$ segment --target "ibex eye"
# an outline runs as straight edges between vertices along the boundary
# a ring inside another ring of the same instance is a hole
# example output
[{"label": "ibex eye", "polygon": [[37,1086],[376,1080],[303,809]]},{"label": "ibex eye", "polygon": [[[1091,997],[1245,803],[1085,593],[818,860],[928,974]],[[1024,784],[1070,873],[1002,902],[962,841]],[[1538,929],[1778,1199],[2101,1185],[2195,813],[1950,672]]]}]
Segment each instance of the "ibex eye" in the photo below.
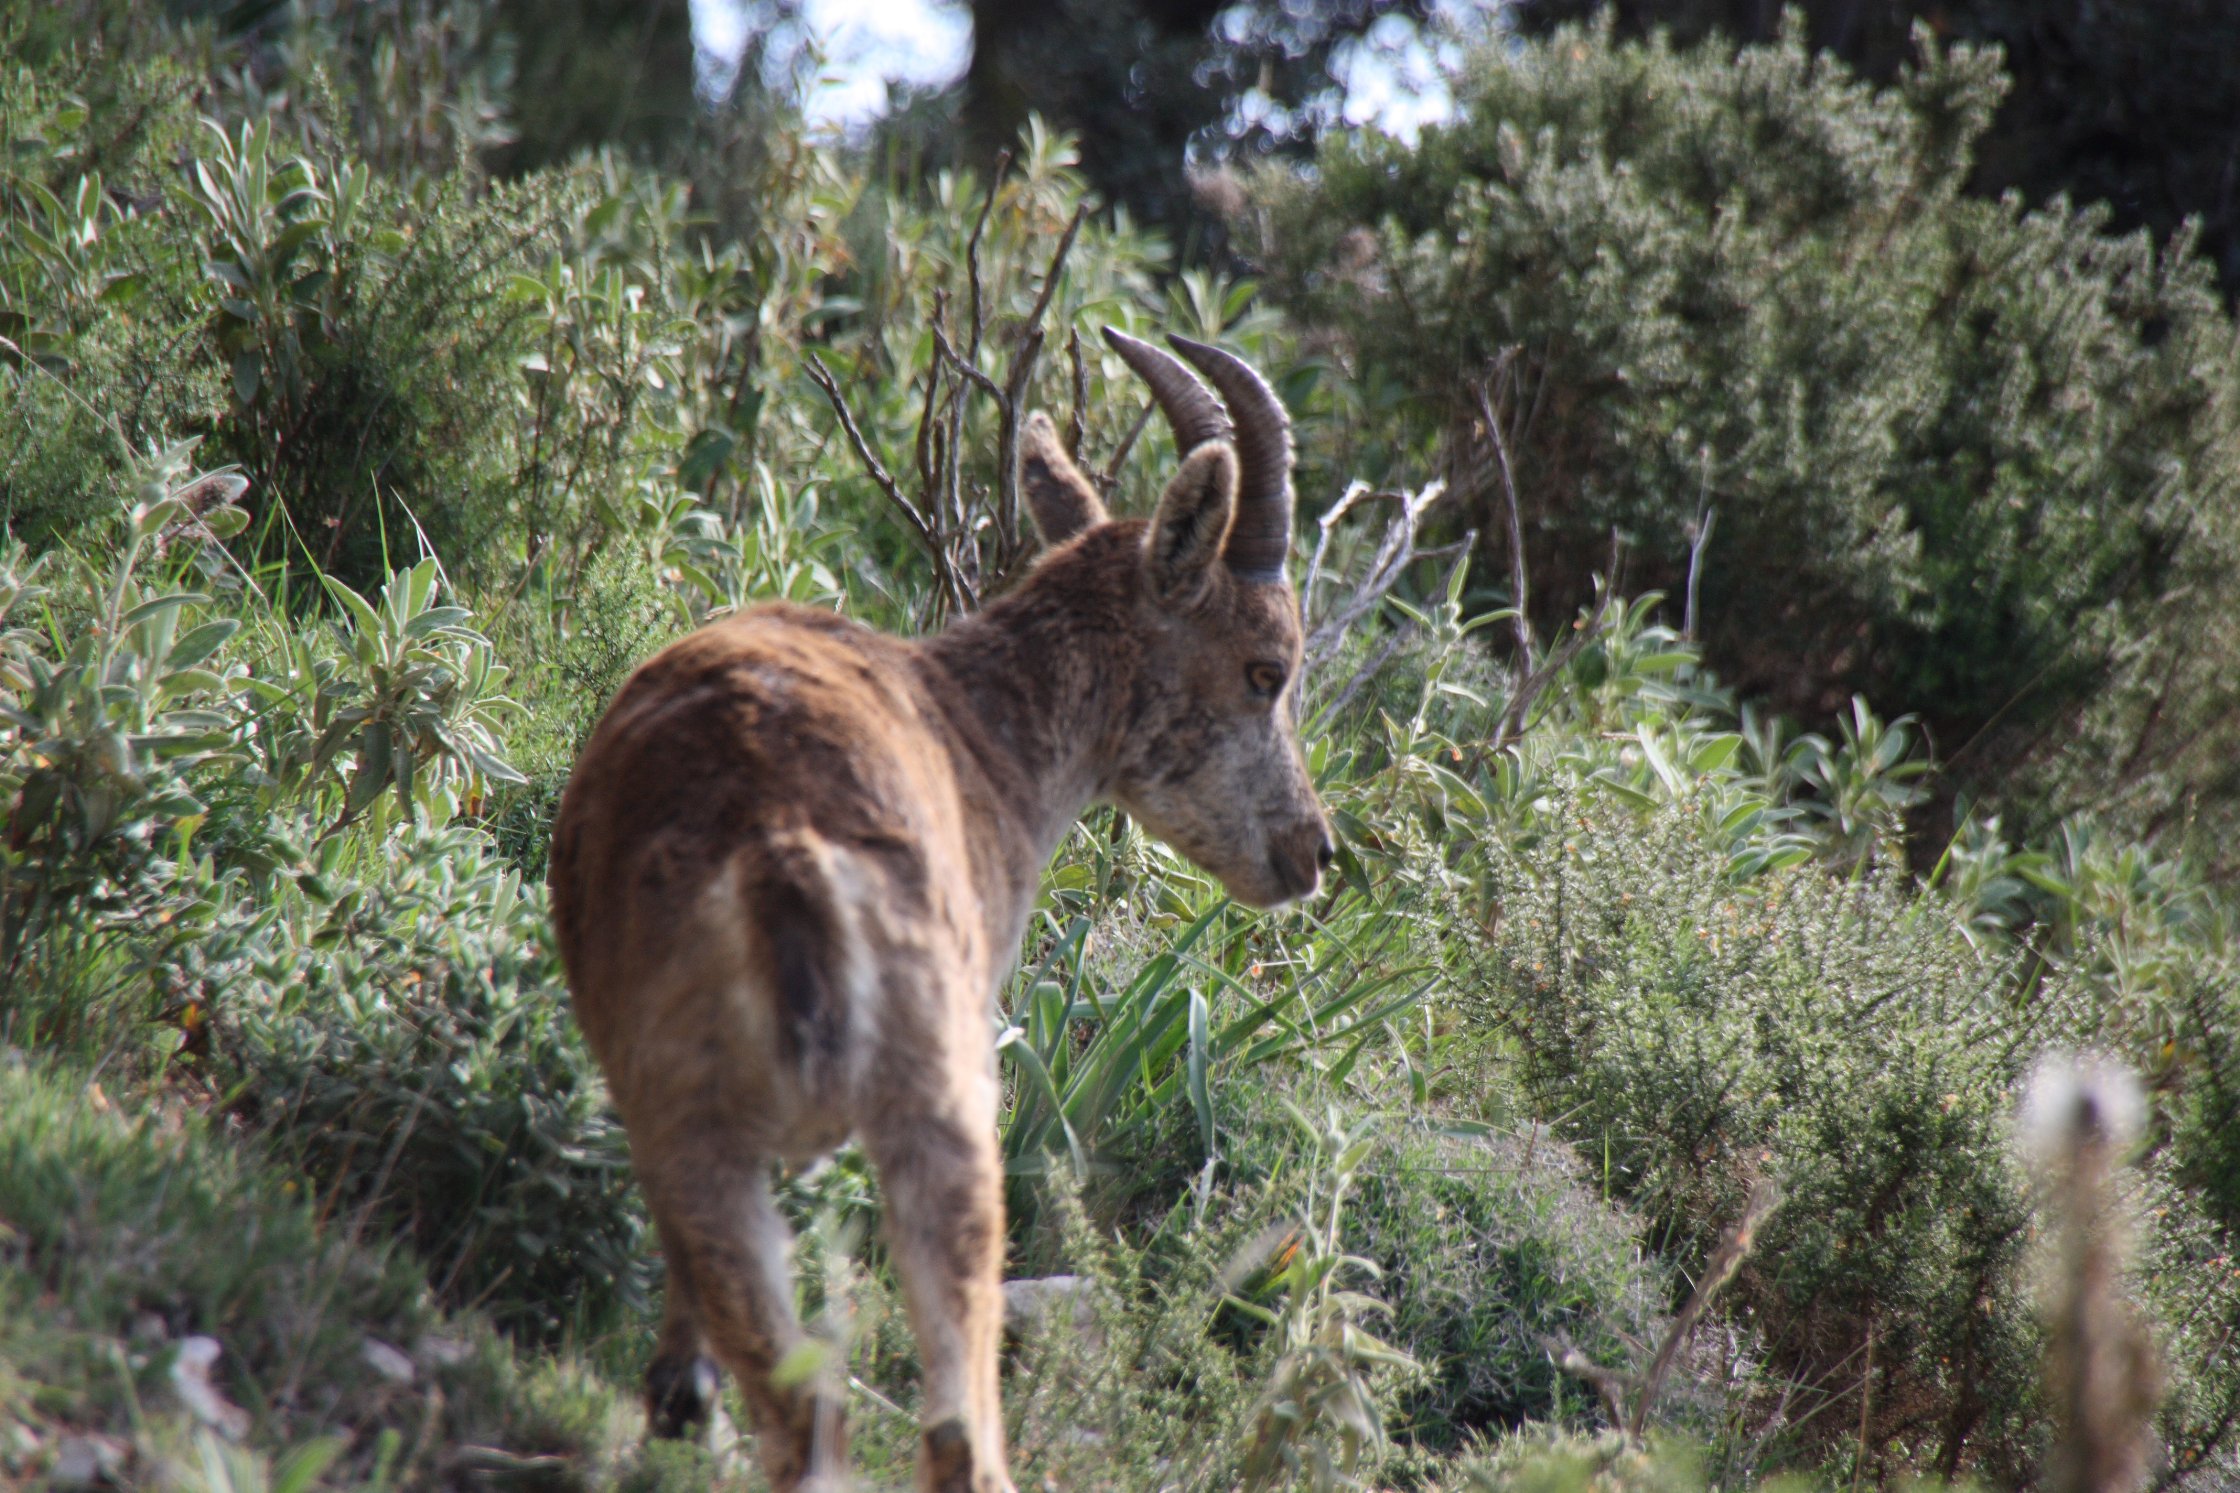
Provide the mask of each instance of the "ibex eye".
[{"label": "ibex eye", "polygon": [[1249,686],[1256,695],[1270,699],[1281,691],[1286,677],[1284,669],[1279,665],[1261,662],[1247,665],[1245,672]]}]

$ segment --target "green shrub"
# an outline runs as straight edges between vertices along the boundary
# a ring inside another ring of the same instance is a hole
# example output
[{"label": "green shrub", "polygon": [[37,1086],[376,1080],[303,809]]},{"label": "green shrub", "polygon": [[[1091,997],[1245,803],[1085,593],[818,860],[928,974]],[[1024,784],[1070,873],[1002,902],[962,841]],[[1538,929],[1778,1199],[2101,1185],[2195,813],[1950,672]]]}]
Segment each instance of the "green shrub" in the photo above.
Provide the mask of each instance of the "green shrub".
[{"label": "green shrub", "polygon": [[1383,1430],[1387,1405],[1418,1376],[1387,1344],[1387,1313],[1363,1288],[1373,1284],[1374,1266],[1354,1252],[1359,1218],[1352,1191],[1373,1151],[1378,1124],[1323,1105],[1319,1125],[1278,1100],[1256,1105],[1256,1154],[1267,1172],[1176,1196],[1139,1232],[1106,1230],[1093,1221],[1062,1171],[1044,1186],[1039,1209],[1055,1265],[1089,1283],[1078,1313],[1052,1313],[1025,1334],[1005,1390],[1016,1480],[1047,1478],[1061,1487],[1359,1487],[1397,1464]]},{"label": "green shrub", "polygon": [[543,879],[551,825],[573,764],[610,701],[632,671],[680,633],[686,616],[675,595],[663,587],[656,563],[633,547],[614,545],[596,555],[585,568],[566,629],[559,628],[544,669],[527,680],[537,693],[538,707],[513,733],[521,768],[529,781],[500,793],[491,813],[492,827],[507,856],[527,876]]},{"label": "green shrub", "polygon": [[583,188],[565,179],[471,194],[463,181],[397,187],[347,157],[327,162],[296,148],[265,119],[231,132],[210,123],[177,210],[194,228],[167,247],[201,263],[207,277],[195,310],[207,320],[207,353],[224,369],[231,397],[211,445],[241,463],[265,498],[267,557],[307,555],[318,568],[359,586],[426,545],[476,574],[494,574],[516,516],[521,357],[531,342],[533,308],[497,296],[508,277],[530,268],[541,245],[564,237]]},{"label": "green shrub", "polygon": [[136,460],[202,425],[219,407],[220,375],[196,356],[194,315],[185,305],[200,274],[166,246],[177,231],[147,207],[170,182],[174,158],[192,138],[191,74],[176,62],[159,59],[113,68],[69,51],[33,66],[24,57],[42,51],[19,12],[0,19],[0,137],[10,141],[10,159],[0,175],[0,385],[0,525],[40,550],[118,517]]},{"label": "green shrub", "polygon": [[517,1337],[544,1343],[608,1332],[649,1302],[655,1264],[622,1133],[570,1015],[539,889],[525,886],[480,832],[406,828],[355,855],[329,852],[322,867],[280,896],[235,901],[199,933],[187,978],[208,996],[235,1108],[326,1194],[327,1207],[378,1222],[412,1242],[442,1300],[477,1303]]},{"label": "green shrub", "polygon": [[1350,1209],[1348,1243],[1382,1270],[1375,1291],[1393,1310],[1386,1335],[1425,1366],[1428,1380],[1396,1404],[1396,1435],[1422,1448],[1451,1453],[1478,1435],[1537,1422],[1589,1424],[1600,1414],[1592,1389],[1557,1368],[1550,1340],[1568,1344],[1602,1367],[1621,1372],[1659,1335],[1670,1289],[1660,1270],[1641,1256],[1636,1222],[1596,1198],[1583,1184],[1567,1145],[1542,1131],[1525,1138],[1443,1130],[1436,1123],[1397,1128],[1363,1172]]},{"label": "green shrub", "polygon": [[[191,515],[170,482],[176,461],[149,474],[149,500],[135,505],[121,550],[106,567],[68,557],[30,558],[21,542],[0,543],[0,813],[8,832],[0,853],[0,978],[10,989],[48,954],[108,924],[126,923],[164,890],[173,831],[205,814],[194,780],[229,767],[242,718],[214,658],[239,628],[236,618],[209,615],[210,597],[140,575],[142,559],[168,541]],[[83,1013],[56,1011],[45,1035],[59,1038]],[[11,1030],[22,1013],[0,997],[0,1030]]]},{"label": "green shrub", "polygon": [[[1531,1091],[1646,1216],[1651,1236],[1685,1263],[1705,1259],[1756,1176],[1772,1172],[1788,1192],[1734,1289],[1782,1375],[1810,1396],[1823,1455],[1845,1457],[1862,1443],[1877,1465],[2019,1478],[2041,1452],[2037,1324],[2022,1268],[2029,1198],[2005,1139],[2011,1088],[2039,1050],[2086,1032],[2100,1042],[2117,1035],[2106,996],[2086,981],[2052,980],[2030,992],[2019,956],[1977,949],[1958,919],[1878,873],[1837,881],[1808,866],[1738,882],[1692,815],[1669,809],[1638,819],[1574,796],[1558,805],[1567,832],[1526,848],[1491,847],[1491,890],[1498,906],[1481,1009],[1498,1030],[1513,1033]],[[2158,1168],[2161,1211],[2148,1233],[2150,1293],[2167,1333],[2192,1337],[2200,1320],[2229,1321],[2230,1292],[2206,1243],[2223,1232],[2205,1198]],[[2239,1384],[2213,1355],[2169,1362],[2174,1388],[2164,1434],[2203,1468],[2225,1456]]]},{"label": "green shrub", "polygon": [[1266,172],[1255,187],[1271,290],[1308,323],[1337,332],[1361,374],[1403,383],[1413,397],[1391,420],[1432,438],[1480,535],[1507,534],[1504,494],[1478,398],[1489,390],[1513,455],[1538,623],[1567,623],[1616,527],[1634,538],[1634,581],[1681,594],[1697,525],[1714,509],[1696,612],[1711,661],[1745,692],[1811,718],[1831,715],[1856,691],[1922,713],[1960,778],[2039,806],[2114,801],[2134,828],[2166,827],[2238,788],[2240,701],[2219,665],[2236,643],[2225,595],[2240,574],[2240,384],[2212,272],[2188,247],[2102,237],[2100,218],[1964,198],[1969,153],[2001,95],[1994,59],[1968,50],[1934,53],[1881,94],[1794,40],[1739,51],[1614,42],[1606,31],[1572,29],[1475,53],[1459,84],[1463,112],[1410,146],[1367,133],[1328,137],[1312,182]]},{"label": "green shrub", "polygon": [[[111,1098],[88,1072],[27,1068],[20,1053],[0,1049],[0,1475],[42,1487],[65,1438],[102,1434],[121,1450],[131,1484],[191,1478],[211,1441],[172,1388],[179,1341],[190,1334],[214,1338],[224,1351],[208,1376],[213,1390],[244,1412],[245,1453],[261,1461],[332,1435],[337,1486],[442,1484],[471,1473],[454,1448],[480,1445],[487,1466],[540,1466],[552,1487],[599,1487],[630,1463],[615,1424],[630,1400],[568,1361],[524,1362],[477,1319],[439,1316],[415,1262],[322,1218],[315,1195],[176,1102],[146,1105]],[[369,1338],[413,1364],[409,1381],[381,1371],[368,1355]]]}]

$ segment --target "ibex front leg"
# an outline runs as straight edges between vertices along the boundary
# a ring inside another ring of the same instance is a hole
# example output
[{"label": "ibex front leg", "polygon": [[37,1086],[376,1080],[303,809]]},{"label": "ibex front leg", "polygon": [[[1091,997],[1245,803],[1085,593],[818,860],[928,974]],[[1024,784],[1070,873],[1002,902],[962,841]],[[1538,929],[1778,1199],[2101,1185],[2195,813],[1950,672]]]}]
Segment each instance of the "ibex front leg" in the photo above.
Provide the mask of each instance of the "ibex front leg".
[{"label": "ibex front leg", "polygon": [[917,1479],[921,1493],[1008,1493],[998,1379],[1002,1308],[1001,1275],[1005,1239],[1001,1165],[995,1135],[996,1090],[983,1035],[978,1053],[922,1053],[907,1090],[911,1102],[893,1102],[866,1131],[865,1142],[886,1196],[890,1250],[902,1284],[923,1365],[923,1429]]}]

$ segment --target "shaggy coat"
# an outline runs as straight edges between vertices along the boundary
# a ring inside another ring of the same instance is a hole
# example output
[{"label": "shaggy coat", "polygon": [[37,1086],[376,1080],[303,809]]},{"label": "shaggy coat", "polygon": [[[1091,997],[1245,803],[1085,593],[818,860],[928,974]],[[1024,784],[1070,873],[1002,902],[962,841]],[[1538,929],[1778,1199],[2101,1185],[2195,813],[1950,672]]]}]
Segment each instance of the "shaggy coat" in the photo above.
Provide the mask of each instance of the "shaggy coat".
[{"label": "shaggy coat", "polygon": [[[1283,471],[1270,475],[1264,438],[1240,501],[1239,441],[1195,441],[1149,521],[1111,521],[1040,415],[1023,440],[1021,486],[1049,549],[1016,589],[936,636],[910,642],[798,605],[760,606],[699,630],[649,660],[623,687],[585,749],[557,815],[551,874],[555,923],[579,1021],[607,1077],[670,1269],[665,1318],[647,1389],[654,1428],[674,1435],[705,1417],[716,1382],[711,1355],[739,1379],[771,1481],[782,1491],[842,1477],[842,1407],[817,1381],[777,1383],[772,1372],[804,1339],[791,1307],[787,1232],[767,1189],[773,1161],[803,1162],[859,1137],[882,1182],[892,1246],[926,1376],[921,1489],[1007,1491],[997,1379],[1004,1235],[991,1000],[1014,963],[1044,864],[1085,806],[1114,801],[1219,877],[1238,900],[1267,906],[1312,893],[1332,849],[1298,748],[1290,685],[1301,660],[1297,601],[1279,566],[1233,564],[1238,515],[1289,530],[1288,446],[1276,431]],[[1127,342],[1131,364],[1166,355]],[[1234,359],[1208,370],[1235,381]]]}]

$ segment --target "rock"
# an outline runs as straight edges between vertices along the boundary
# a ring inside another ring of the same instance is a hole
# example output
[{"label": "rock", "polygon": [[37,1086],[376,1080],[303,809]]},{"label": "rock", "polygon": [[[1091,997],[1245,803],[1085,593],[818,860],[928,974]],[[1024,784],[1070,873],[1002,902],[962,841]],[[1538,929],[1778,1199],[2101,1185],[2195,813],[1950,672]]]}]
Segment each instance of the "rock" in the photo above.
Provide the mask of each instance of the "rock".
[{"label": "rock", "polygon": [[127,1451],[122,1444],[110,1438],[96,1435],[64,1436],[58,1444],[56,1459],[49,1472],[55,1488],[89,1488],[121,1486]]},{"label": "rock", "polygon": [[418,1339],[413,1346],[412,1356],[418,1361],[444,1368],[456,1367],[468,1361],[473,1355],[469,1343],[456,1339],[428,1334]]},{"label": "rock", "polygon": [[1003,1284],[1004,1330],[1014,1336],[1025,1336],[1059,1320],[1070,1324],[1085,1340],[1095,1343],[1101,1338],[1096,1321],[1096,1282],[1076,1275],[1060,1275],[1007,1281]]},{"label": "rock", "polygon": [[250,1417],[244,1410],[228,1401],[211,1381],[209,1372],[223,1355],[223,1347],[213,1338],[197,1335],[181,1339],[169,1373],[175,1391],[192,1416],[231,1440],[239,1440],[249,1429]]},{"label": "rock", "polygon": [[412,1359],[396,1347],[368,1336],[362,1344],[361,1355],[369,1366],[382,1378],[398,1384],[410,1384],[416,1376],[416,1367]]}]

